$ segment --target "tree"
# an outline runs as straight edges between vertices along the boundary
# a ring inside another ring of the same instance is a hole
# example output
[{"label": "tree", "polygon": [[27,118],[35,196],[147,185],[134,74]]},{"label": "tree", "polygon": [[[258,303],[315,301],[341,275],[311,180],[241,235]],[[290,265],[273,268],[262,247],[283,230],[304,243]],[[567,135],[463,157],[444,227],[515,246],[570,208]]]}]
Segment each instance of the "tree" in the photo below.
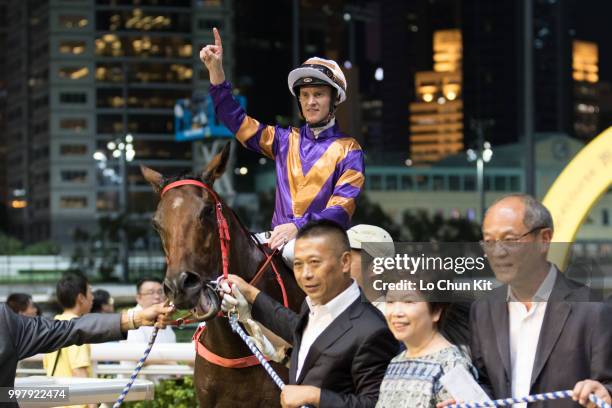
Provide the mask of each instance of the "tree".
[{"label": "tree", "polygon": [[364,192],[357,199],[355,212],[352,218],[352,225],[365,224],[375,225],[384,229],[388,232],[395,241],[399,240],[402,238],[400,234],[400,227],[384,212],[379,204],[371,202]]}]

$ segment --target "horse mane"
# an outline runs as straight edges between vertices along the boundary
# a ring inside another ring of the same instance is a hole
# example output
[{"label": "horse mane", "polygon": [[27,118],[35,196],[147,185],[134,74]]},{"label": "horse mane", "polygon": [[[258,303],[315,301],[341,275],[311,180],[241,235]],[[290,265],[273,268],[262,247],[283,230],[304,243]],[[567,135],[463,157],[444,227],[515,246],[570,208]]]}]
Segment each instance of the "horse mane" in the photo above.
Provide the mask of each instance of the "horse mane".
[{"label": "horse mane", "polygon": [[[174,176],[163,177],[161,184],[160,191],[168,185],[174,182],[184,180],[193,180],[208,184],[210,184],[202,179],[201,175],[189,172],[184,172],[178,175]],[[232,208],[223,202],[226,209],[228,209],[234,219],[244,234],[251,237],[253,243],[260,247],[259,241],[256,238],[254,233],[249,230],[243,223]]]}]

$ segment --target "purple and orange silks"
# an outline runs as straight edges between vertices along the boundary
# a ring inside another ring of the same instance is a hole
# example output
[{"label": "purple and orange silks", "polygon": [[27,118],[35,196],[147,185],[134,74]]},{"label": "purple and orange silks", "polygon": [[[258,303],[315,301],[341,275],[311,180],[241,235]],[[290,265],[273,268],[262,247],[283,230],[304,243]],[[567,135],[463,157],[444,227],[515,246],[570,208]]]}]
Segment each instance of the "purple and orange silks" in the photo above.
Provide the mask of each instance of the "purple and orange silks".
[{"label": "purple and orange silks", "polygon": [[227,81],[218,85],[211,85],[210,92],[215,108],[216,116],[236,137],[245,147],[275,160],[276,172],[276,192],[275,209],[272,221],[272,228],[285,223],[294,223],[299,229],[310,220],[329,219],[348,229],[355,209],[355,200],[361,192],[364,182],[364,158],[362,150],[356,140],[340,132],[337,124],[323,131],[316,138],[309,126],[283,128],[279,126],[267,126],[248,116],[232,96],[231,85]]}]

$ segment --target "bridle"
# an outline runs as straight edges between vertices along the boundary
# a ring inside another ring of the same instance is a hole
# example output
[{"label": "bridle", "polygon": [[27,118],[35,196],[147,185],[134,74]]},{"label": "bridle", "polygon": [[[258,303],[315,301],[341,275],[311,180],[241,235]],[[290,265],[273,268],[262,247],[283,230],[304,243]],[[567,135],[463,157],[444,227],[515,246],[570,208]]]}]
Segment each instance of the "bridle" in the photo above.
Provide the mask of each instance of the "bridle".
[{"label": "bridle", "polygon": [[[209,193],[214,202],[221,252],[222,274],[217,278],[217,282],[221,279],[227,280],[229,273],[230,242],[231,240],[228,222],[223,212],[223,204],[219,197],[210,185],[198,180],[187,179],[171,182],[162,189],[160,196],[161,197],[170,190],[185,185],[191,185],[199,187],[203,189]],[[205,327],[201,326],[194,335],[194,340],[196,340],[196,348],[199,353],[210,362],[227,367],[246,367],[259,364],[259,361],[253,356],[236,359],[229,359],[218,356],[207,349],[199,342],[199,338]],[[249,283],[254,286],[261,278],[267,267],[270,266],[274,272],[283,297],[283,305],[288,309],[288,299],[285,286],[277,267],[273,261],[273,257],[279,252],[277,248],[268,255],[258,244],[258,248],[263,252],[266,259],[260,267]],[[169,325],[183,326],[183,325],[201,321],[196,317],[190,318],[194,312],[189,312],[188,314],[176,320],[168,322]]]}]

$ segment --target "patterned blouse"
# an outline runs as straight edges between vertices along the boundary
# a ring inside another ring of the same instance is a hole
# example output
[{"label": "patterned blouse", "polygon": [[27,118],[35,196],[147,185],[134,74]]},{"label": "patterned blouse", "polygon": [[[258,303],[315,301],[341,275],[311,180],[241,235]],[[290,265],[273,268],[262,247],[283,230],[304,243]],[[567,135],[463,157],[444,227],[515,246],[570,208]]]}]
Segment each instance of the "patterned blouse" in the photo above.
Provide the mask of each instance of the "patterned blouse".
[{"label": "patterned blouse", "polygon": [[407,358],[404,351],[392,359],[387,369],[381,384],[379,399],[375,408],[435,408],[436,404],[450,398],[450,394],[445,390],[438,379],[457,365],[461,365],[469,372],[476,373],[469,359],[455,346],[451,346],[430,354],[416,358]]}]

